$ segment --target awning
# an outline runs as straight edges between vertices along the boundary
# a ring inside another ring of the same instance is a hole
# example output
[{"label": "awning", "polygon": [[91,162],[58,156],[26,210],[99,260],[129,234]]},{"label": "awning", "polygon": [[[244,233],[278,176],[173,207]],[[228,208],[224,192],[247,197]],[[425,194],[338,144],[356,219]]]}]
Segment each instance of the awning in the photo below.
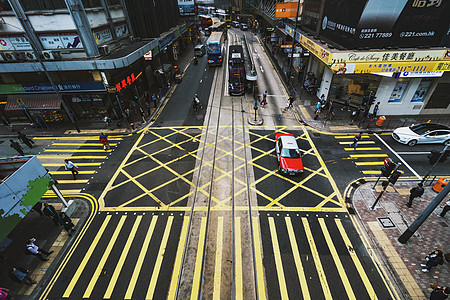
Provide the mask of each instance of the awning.
[{"label": "awning", "polygon": [[22,108],[17,102],[18,99],[21,99],[27,109],[32,110],[51,110],[60,109],[61,105],[60,101],[56,94],[32,94],[28,95],[7,95],[7,102],[5,106],[5,110],[13,111],[16,110],[22,110]]}]

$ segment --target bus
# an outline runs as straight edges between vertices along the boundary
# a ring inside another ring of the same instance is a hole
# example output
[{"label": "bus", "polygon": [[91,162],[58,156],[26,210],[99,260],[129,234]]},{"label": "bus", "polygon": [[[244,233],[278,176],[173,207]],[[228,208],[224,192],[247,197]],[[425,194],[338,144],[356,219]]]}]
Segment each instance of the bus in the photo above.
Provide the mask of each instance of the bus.
[{"label": "bus", "polygon": [[208,60],[208,64],[211,66],[221,66],[222,64],[222,57],[224,41],[223,33],[220,31],[216,32],[212,32],[206,43],[207,45],[206,49]]},{"label": "bus", "polygon": [[229,28],[231,27],[231,18],[230,14],[222,13],[216,13],[216,15],[221,21],[226,23],[226,27]]},{"label": "bus", "polygon": [[217,23],[209,27],[208,31],[211,33],[214,32],[220,32],[224,31],[225,27],[225,22],[221,22]]},{"label": "bus", "polygon": [[244,91],[245,83],[245,66],[244,62],[243,49],[241,45],[230,45],[228,55],[229,80],[229,93],[232,95],[243,95]]},{"label": "bus", "polygon": [[209,27],[214,24],[213,23],[212,17],[207,15],[199,15],[198,17],[202,28],[204,29]]}]

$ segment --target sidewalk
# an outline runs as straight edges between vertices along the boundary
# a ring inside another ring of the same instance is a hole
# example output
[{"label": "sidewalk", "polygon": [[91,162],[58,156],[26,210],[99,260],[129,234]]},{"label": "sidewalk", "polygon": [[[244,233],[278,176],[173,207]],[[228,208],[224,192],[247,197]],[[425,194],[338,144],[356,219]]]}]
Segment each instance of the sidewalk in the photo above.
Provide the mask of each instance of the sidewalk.
[{"label": "sidewalk", "polygon": [[435,284],[441,286],[450,286],[450,263],[445,262],[441,265],[434,267],[427,273],[422,272],[421,264],[426,263],[425,256],[436,249],[441,250],[444,254],[450,252],[449,242],[450,238],[450,232],[447,228],[450,224],[450,214],[443,218],[436,217],[436,213],[440,213],[444,204],[448,200],[448,196],[442,202],[409,240],[406,244],[401,244],[397,239],[411,224],[435,197],[437,193],[432,190],[432,186],[425,186],[425,192],[423,197],[415,198],[411,209],[405,205],[409,198],[409,190],[419,182],[397,182],[394,188],[390,186],[380,200],[374,210],[370,209],[382,188],[380,182],[373,191],[374,182],[364,183],[353,192],[352,202],[358,218],[368,235],[375,250],[375,254],[395,278],[396,283],[402,290],[398,292],[400,299],[428,299],[432,290],[429,284]]}]

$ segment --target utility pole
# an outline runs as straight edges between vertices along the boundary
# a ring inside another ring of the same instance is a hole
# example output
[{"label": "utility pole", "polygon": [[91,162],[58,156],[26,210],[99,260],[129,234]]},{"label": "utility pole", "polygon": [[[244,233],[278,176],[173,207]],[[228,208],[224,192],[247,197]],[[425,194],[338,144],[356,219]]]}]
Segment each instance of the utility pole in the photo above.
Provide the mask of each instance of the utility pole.
[{"label": "utility pole", "polygon": [[291,74],[293,59],[294,54],[295,40],[297,29],[298,19],[301,2],[302,1],[298,0],[298,5],[297,9],[295,22],[294,29],[292,46],[291,51],[291,57],[289,61],[288,79],[290,84],[291,84],[292,87],[291,76]]},{"label": "utility pole", "polygon": [[[378,202],[381,198],[383,194],[386,190],[389,185],[389,183],[393,181],[393,184],[395,184],[396,180],[397,180],[399,175],[397,175],[397,173],[400,174],[397,170],[401,164],[402,163],[397,163],[395,168],[387,182],[383,182],[384,187],[375,201],[371,208],[371,210],[373,210]],[[396,178],[394,178],[394,174],[396,174]],[[385,183],[387,184],[384,184]]]},{"label": "utility pole", "polygon": [[447,184],[443,189],[425,209],[417,218],[408,228],[398,239],[399,243],[405,244],[409,239],[417,230],[428,217],[435,209],[447,195],[450,191],[450,184]]}]

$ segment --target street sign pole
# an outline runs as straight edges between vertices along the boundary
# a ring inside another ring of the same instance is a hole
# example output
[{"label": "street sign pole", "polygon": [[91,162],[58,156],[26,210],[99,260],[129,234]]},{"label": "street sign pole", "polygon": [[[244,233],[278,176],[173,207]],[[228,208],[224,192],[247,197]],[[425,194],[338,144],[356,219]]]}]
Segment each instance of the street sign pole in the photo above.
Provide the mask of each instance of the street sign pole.
[{"label": "street sign pole", "polygon": [[[383,194],[386,190],[389,185],[389,177],[386,185],[385,185],[383,189],[380,193],[380,194],[375,201],[371,208],[371,210],[373,210],[378,202],[381,198]],[[397,163],[395,168],[391,174],[394,174],[397,170],[401,164],[402,163]]]},{"label": "street sign pole", "polygon": [[421,183],[422,185],[426,179],[430,174],[431,172],[435,167],[441,159],[447,150],[449,146],[450,145],[446,145],[441,153],[441,154],[434,164],[429,170],[426,175],[422,178]]}]

